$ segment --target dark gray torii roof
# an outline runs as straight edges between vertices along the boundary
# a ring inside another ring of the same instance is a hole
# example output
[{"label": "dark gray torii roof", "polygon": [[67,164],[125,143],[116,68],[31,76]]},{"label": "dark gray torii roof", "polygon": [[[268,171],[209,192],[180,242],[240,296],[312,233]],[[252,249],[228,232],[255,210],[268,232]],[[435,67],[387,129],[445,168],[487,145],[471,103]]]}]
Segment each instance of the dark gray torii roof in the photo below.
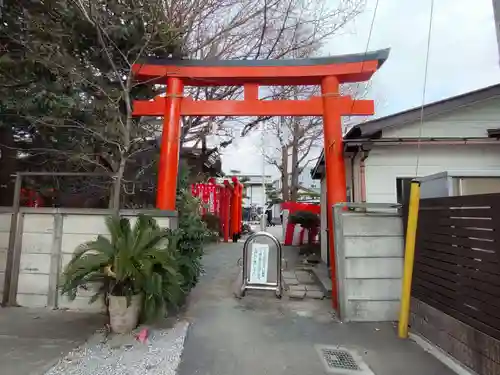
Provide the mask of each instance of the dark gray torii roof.
[{"label": "dark gray torii roof", "polygon": [[371,51],[365,53],[349,54],[315,58],[293,59],[280,59],[234,60],[208,59],[203,60],[187,59],[168,59],[146,58],[139,60],[140,64],[160,65],[171,66],[192,66],[207,67],[211,66],[234,67],[262,67],[285,66],[304,66],[325,65],[360,62],[378,60],[378,67],[382,66],[389,56],[390,49],[381,49],[383,50]]}]

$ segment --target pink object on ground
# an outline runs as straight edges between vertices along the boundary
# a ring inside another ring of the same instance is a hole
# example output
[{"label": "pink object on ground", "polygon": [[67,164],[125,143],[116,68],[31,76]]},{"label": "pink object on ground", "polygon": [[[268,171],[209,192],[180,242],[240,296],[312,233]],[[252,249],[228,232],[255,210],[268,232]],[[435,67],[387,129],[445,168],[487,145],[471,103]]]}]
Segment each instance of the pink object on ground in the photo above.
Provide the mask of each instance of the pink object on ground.
[{"label": "pink object on ground", "polygon": [[136,337],[136,339],[140,342],[144,344],[146,342],[148,335],[148,330],[149,329],[145,328],[140,331],[140,332]]}]

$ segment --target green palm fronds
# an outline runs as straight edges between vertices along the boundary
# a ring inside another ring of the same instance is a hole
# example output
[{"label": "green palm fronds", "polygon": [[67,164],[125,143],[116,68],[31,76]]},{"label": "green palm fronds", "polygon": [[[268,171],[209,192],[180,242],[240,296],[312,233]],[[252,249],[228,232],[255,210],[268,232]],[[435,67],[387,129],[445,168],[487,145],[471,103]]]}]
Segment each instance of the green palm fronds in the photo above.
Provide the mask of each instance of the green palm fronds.
[{"label": "green palm fronds", "polygon": [[61,293],[68,295],[71,300],[76,297],[78,288],[87,288],[89,283],[101,283],[101,287],[92,299],[93,302],[102,294],[108,294],[127,297],[129,301],[132,296],[139,293],[143,294],[143,318],[148,321],[164,311],[167,306],[176,305],[180,302],[184,293],[182,287],[185,283],[181,271],[181,258],[177,249],[178,241],[178,232],[160,228],[155,220],[149,216],[139,215],[133,227],[127,218],[111,217],[106,218],[106,223],[109,233],[109,237],[99,235],[96,240],[84,243],[77,248],[71,260],[65,268],[61,285]]}]

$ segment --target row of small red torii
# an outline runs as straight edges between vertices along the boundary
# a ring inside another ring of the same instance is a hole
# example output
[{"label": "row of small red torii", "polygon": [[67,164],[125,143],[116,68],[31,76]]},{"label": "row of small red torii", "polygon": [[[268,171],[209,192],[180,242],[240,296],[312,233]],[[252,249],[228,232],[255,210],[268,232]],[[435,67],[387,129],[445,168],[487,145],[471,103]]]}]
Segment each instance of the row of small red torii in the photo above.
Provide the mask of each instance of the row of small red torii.
[{"label": "row of small red torii", "polygon": [[242,229],[242,214],[243,192],[243,186],[236,177],[232,177],[231,182],[225,178],[223,184],[217,184],[216,178],[210,178],[207,183],[197,183],[191,185],[191,192],[193,196],[199,198],[201,202],[200,210],[202,215],[209,213],[216,215],[220,221],[220,231],[223,236],[224,242],[228,242],[231,237],[235,243],[241,237]]},{"label": "row of small red torii", "polygon": [[[200,201],[200,213],[203,215],[210,213],[218,217],[220,221],[220,232],[223,236],[225,242],[228,242],[230,237],[235,241],[241,237],[242,227],[243,186],[236,177],[232,177],[231,182],[227,179],[221,184],[217,184],[216,179],[211,177],[206,183],[196,183],[191,185],[191,190],[192,196],[197,197]],[[316,204],[311,204],[299,202],[283,202],[280,209],[287,210],[290,215],[298,211],[308,211],[320,215],[320,206]],[[288,222],[286,227],[284,245],[292,245],[295,228],[295,225]],[[314,230],[307,234],[315,239],[318,233]],[[304,234],[304,230],[302,230],[300,235],[302,243]]]}]

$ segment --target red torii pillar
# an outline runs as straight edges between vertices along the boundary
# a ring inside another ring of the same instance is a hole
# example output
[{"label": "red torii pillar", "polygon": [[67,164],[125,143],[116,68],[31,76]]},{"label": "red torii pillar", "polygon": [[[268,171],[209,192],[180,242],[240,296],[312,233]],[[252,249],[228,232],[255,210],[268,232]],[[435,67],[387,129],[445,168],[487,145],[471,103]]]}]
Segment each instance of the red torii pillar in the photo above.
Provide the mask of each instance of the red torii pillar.
[{"label": "red torii pillar", "polygon": [[[164,118],[160,150],[161,148],[159,163],[157,191],[157,207],[162,209],[175,210],[177,177],[179,161],[180,122],[181,110],[182,96],[184,85],[181,79],[174,77],[168,77],[166,82],[167,84],[167,91],[164,103],[165,104],[163,114]],[[172,165],[168,169],[167,165]]]},{"label": "red torii pillar", "polygon": [[237,219],[236,217],[238,228],[237,226],[238,232],[238,239],[241,238],[242,228],[243,201],[243,192],[244,188],[242,183],[238,180],[236,178],[238,189],[238,200],[237,205],[238,203],[237,210]]},{"label": "red torii pillar", "polygon": [[232,177],[233,187],[233,192],[231,206],[231,218],[232,236],[233,242],[237,242],[237,241],[241,236],[242,214],[242,201],[243,185],[239,181],[237,177]]},{"label": "red torii pillar", "polygon": [[[298,60],[229,60],[202,61],[198,60],[169,60],[149,59],[133,65],[132,70],[137,80],[151,84],[167,84],[166,96],[158,96],[150,101],[134,101],[133,116],[164,116],[164,120],[160,156],[157,207],[164,210],[175,210],[175,198],[179,155],[180,116],[323,116],[328,207],[346,200],[346,189],[341,120],[341,116],[364,115],[372,115],[374,111],[374,102],[369,100],[354,100],[348,96],[340,95],[339,88],[340,84],[369,80],[388,57],[389,50],[381,50],[367,53]],[[308,100],[259,100],[258,93],[259,86],[290,86],[317,85],[321,86],[321,97],[313,97]],[[221,100],[195,101],[183,95],[184,85],[201,87],[212,86],[244,86],[244,100]],[[336,275],[332,218],[328,215],[329,220],[331,273],[332,282],[336,282]],[[337,307],[336,287],[332,290],[333,306]]]},{"label": "red torii pillar", "polygon": [[232,193],[232,188],[228,180],[224,180],[224,187],[225,185],[224,193],[224,216],[223,220],[224,220],[223,232],[224,242],[228,243],[230,235],[232,237],[232,232],[230,226],[231,220],[230,220]]}]

